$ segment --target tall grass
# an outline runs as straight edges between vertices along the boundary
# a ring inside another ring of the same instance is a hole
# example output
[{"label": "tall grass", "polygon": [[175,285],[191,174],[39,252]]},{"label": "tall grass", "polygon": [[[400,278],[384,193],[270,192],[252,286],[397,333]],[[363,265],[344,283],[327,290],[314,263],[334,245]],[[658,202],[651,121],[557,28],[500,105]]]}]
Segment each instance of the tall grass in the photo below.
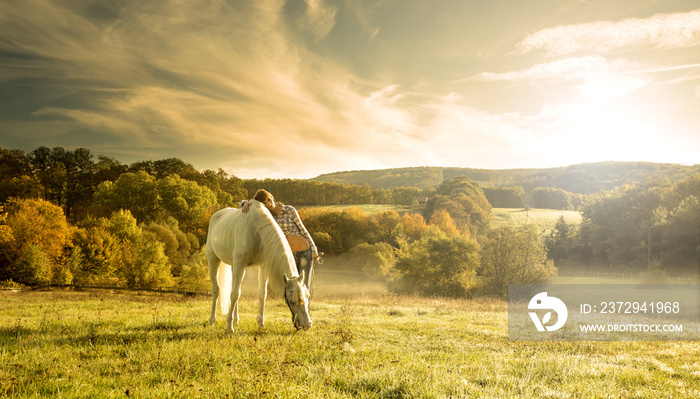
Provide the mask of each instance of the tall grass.
[{"label": "tall grass", "polygon": [[315,297],[311,307],[314,326],[310,331],[294,331],[288,310],[279,298],[268,301],[266,330],[259,330],[255,321],[256,304],[252,296],[245,296],[240,304],[241,322],[234,334],[226,333],[222,319],[213,328],[207,325],[209,302],[204,298],[64,292],[30,292],[26,293],[0,293],[0,396],[29,397],[368,397],[609,398],[699,397],[700,393],[700,344],[696,342],[570,342],[536,343],[508,341],[506,304],[498,301],[471,301],[386,295],[333,297],[328,295]]}]

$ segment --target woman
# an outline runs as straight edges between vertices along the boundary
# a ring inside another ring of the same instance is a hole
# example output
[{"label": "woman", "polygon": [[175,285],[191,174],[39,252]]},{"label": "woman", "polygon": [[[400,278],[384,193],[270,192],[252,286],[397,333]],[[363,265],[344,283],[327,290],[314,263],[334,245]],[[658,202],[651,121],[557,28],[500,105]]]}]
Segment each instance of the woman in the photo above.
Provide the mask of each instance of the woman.
[{"label": "woman", "polygon": [[[313,262],[319,258],[318,250],[312,238],[302,222],[295,208],[290,205],[285,205],[280,202],[275,203],[273,195],[265,190],[261,189],[255,193],[254,199],[265,205],[277,222],[285,235],[295,257],[297,268],[300,275],[303,270],[305,274],[304,283],[311,291],[311,283],[313,272]],[[244,213],[248,211],[250,203],[244,200],[238,203]]]}]

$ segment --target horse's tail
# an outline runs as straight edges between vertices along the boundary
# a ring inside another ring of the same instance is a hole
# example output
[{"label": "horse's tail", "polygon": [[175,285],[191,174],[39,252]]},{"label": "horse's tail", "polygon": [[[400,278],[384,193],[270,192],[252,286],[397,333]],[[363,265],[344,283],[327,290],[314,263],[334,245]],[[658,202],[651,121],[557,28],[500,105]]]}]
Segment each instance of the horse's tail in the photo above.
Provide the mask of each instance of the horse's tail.
[{"label": "horse's tail", "polygon": [[231,266],[228,265],[222,262],[220,262],[218,270],[218,282],[220,290],[220,304],[222,312],[225,314],[228,312],[231,302],[232,275]]}]

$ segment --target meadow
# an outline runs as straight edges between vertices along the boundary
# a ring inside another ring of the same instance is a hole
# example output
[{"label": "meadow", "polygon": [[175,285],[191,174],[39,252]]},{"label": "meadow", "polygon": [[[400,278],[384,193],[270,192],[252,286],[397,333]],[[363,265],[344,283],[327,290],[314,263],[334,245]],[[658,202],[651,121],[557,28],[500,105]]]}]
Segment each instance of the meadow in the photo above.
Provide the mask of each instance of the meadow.
[{"label": "meadow", "polygon": [[240,308],[241,320],[235,333],[226,333],[222,316],[214,327],[207,324],[209,299],[201,296],[59,291],[0,292],[0,397],[130,397],[135,398],[178,397],[391,398],[681,398],[700,397],[700,342],[514,342],[508,341],[506,303],[498,300],[466,300],[397,296],[382,291],[381,285],[352,280],[350,275],[328,287],[320,274],[310,311],[315,325],[308,331],[294,331],[287,307],[279,297],[267,300],[267,327],[261,331],[255,322],[256,304],[253,288],[246,284]]},{"label": "meadow", "polygon": [[410,205],[379,204],[354,204],[352,205],[334,205],[312,206],[308,206],[300,207],[300,209],[306,208],[309,209],[320,209],[332,211],[342,211],[351,208],[356,208],[367,214],[371,214],[391,211],[395,211],[401,215],[405,213],[421,213],[425,207],[417,205],[414,206]]},{"label": "meadow", "polygon": [[492,211],[493,220],[492,225],[495,227],[506,225],[507,226],[521,226],[529,224],[533,224],[537,226],[539,230],[544,231],[552,230],[562,215],[567,224],[578,226],[582,220],[582,216],[580,212],[576,211],[568,211],[544,209],[532,209],[526,210],[523,208],[493,208]]}]

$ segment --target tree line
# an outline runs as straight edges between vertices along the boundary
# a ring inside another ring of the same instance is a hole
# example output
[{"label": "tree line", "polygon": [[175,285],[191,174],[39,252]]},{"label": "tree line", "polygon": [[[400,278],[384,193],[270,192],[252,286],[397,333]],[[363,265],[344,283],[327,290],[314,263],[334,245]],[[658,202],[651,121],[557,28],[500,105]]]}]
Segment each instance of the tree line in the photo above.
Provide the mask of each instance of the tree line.
[{"label": "tree line", "polygon": [[[655,179],[580,199],[584,217],[581,226],[569,226],[562,218],[553,231],[544,233],[533,228],[491,228],[491,195],[515,204],[524,191],[521,187],[484,189],[463,175],[445,181],[434,190],[411,189],[373,190],[366,186],[291,180],[242,180],[223,171],[199,171],[178,159],[139,162],[129,165],[99,155],[96,160],[87,149],[40,148],[29,154],[0,148],[0,279],[28,284],[121,284],[133,287],[192,286],[206,288],[208,275],[203,253],[209,216],[215,211],[250,196],[258,188],[268,189],[281,201],[295,205],[320,250],[347,260],[371,275],[385,280],[393,291],[460,296],[481,294],[504,296],[509,283],[541,283],[556,273],[556,265],[586,264],[640,269],[653,264],[656,274],[665,270],[697,272],[700,264],[699,210],[700,174],[674,183],[667,179]],[[430,194],[422,213],[399,214],[394,211],[366,214],[355,208],[337,211],[302,206],[308,204],[369,203],[373,201],[414,202],[417,195]],[[572,205],[571,198],[554,190],[542,190],[544,199]]]},{"label": "tree line", "polygon": [[591,196],[582,208],[583,220],[581,226],[569,226],[561,219],[546,239],[549,255],[559,264],[573,263],[617,269],[622,268],[641,270],[652,267],[661,278],[667,272],[678,274],[696,274],[700,272],[700,173],[674,183],[664,176],[652,178],[641,184],[627,185]]},{"label": "tree line", "polygon": [[587,195],[603,191],[609,191],[626,184],[631,185],[642,183],[652,176],[665,176],[674,181],[682,180],[700,172],[700,165],[687,165],[641,162],[599,162],[551,168],[525,169],[507,169],[497,170],[449,167],[408,167],[392,169],[335,172],[318,176],[313,180],[354,184],[362,184],[366,181],[373,188],[381,187],[388,189],[401,186],[422,188],[437,187],[444,181],[459,176],[466,176],[483,187],[522,187],[529,197],[537,187],[548,187],[560,189],[570,193]]},{"label": "tree line", "polygon": [[[427,192],[419,189],[372,190],[365,186],[286,180],[241,180],[222,171],[199,171],[177,159],[139,162],[129,165],[99,155],[96,162],[89,150],[40,147],[28,155],[16,150],[0,150],[1,188],[0,237],[0,281],[12,281],[32,285],[55,284],[118,284],[141,288],[177,285],[206,286],[207,269],[203,254],[208,219],[213,212],[249,196],[251,192],[263,187],[273,192],[278,199],[296,205],[324,203],[371,203],[375,201],[414,202],[416,196]],[[488,246],[483,247],[476,238],[488,235],[490,221],[490,206],[482,190],[468,179],[460,177],[446,182],[433,192],[423,214],[409,213],[401,216],[394,211],[368,215],[355,208],[339,211],[300,208],[303,220],[323,252],[356,259],[367,273],[388,280],[395,291],[465,295],[474,290],[477,271],[481,269],[480,255]],[[423,276],[431,267],[428,279]]]}]

